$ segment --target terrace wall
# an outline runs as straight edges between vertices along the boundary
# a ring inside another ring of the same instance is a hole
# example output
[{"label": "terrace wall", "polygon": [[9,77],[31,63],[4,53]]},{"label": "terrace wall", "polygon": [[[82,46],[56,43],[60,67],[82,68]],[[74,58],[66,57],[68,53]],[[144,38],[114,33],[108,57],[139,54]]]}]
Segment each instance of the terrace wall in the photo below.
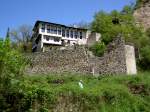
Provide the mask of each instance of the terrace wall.
[{"label": "terrace wall", "polygon": [[[59,50],[52,50],[49,52],[43,52],[45,53],[40,52],[26,55],[28,59],[29,57],[30,63],[31,61],[30,66],[27,67],[26,72],[32,74],[41,74],[46,73],[44,74],[53,73],[61,73],[68,72],[77,73],[94,74],[92,75],[101,74],[125,74],[127,73],[132,74],[136,74],[136,67],[135,60],[134,47],[132,47],[132,51],[129,46],[129,44],[126,48],[125,42],[123,38],[116,38],[108,45],[103,57],[90,57],[86,48],[82,46],[75,46],[74,48]],[[132,64],[132,66],[128,66],[130,65],[128,64]],[[130,52],[130,53],[128,52],[129,50]]]}]

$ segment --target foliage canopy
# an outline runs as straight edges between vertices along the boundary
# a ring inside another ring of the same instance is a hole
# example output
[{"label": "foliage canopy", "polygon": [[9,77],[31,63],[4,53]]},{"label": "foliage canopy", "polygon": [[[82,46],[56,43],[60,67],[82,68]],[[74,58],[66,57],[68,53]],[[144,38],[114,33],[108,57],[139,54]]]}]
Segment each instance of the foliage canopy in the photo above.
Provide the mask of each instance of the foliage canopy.
[{"label": "foliage canopy", "polygon": [[[101,36],[101,41],[106,45],[119,35],[120,35],[125,38],[126,43],[133,43],[136,49],[140,49],[137,51],[141,51],[139,53],[141,58],[139,58],[136,60],[140,63],[139,64],[143,66],[142,68],[147,68],[146,66],[150,65],[150,52],[147,51],[150,45],[149,31],[148,29],[147,34],[144,29],[144,28],[139,25],[137,25],[135,20],[133,16],[134,7],[130,6],[125,6],[122,11],[117,11],[115,10],[109,13],[107,13],[103,11],[98,12],[94,17],[94,22],[93,20],[91,29],[96,32],[101,33],[102,37]],[[92,46],[95,47],[94,54],[95,54],[97,46],[96,45]]]}]

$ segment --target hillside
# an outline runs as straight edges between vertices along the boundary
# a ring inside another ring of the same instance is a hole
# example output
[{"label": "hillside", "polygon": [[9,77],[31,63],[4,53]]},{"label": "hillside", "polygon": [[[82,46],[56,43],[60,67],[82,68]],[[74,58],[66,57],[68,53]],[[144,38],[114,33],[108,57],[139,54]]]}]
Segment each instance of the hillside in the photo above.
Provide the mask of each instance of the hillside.
[{"label": "hillside", "polygon": [[[97,77],[80,75],[74,74],[75,75],[67,74],[57,74],[49,75],[25,76],[23,80],[18,82],[14,82],[12,88],[16,88],[9,93],[5,95],[7,99],[5,103],[1,103],[0,107],[0,111],[5,110],[9,112],[23,112],[27,111],[32,112],[149,112],[150,108],[150,103],[149,105],[150,99],[150,77],[149,73],[145,73],[132,76],[128,76],[124,75],[120,76],[105,76]],[[83,89],[79,87],[78,81],[83,80]]]},{"label": "hillside", "polygon": [[[150,112],[150,49],[150,39],[141,27],[137,27],[135,24],[134,18],[132,14],[132,10],[127,6],[124,11],[113,11],[109,14],[105,12],[101,12],[97,13],[91,25],[93,25],[93,31],[101,33],[102,38],[100,42],[96,43],[91,51],[95,51],[95,55],[102,57],[94,57],[90,51],[86,51],[87,47],[83,48],[83,46],[74,47],[75,51],[73,49],[69,50],[58,50],[54,49],[54,52],[47,52],[27,53],[24,45],[28,46],[28,41],[24,44],[24,37],[22,40],[20,35],[18,36],[23,42],[18,41],[15,46],[12,40],[11,42],[11,37],[7,36],[3,41],[0,41],[0,112]],[[137,0],[140,1],[134,13],[136,20],[140,23],[142,23],[145,28],[150,28],[150,4],[149,0]],[[135,52],[137,49],[137,61],[138,74],[133,75],[133,71],[130,75],[125,74],[127,69],[134,66],[127,66],[127,64],[132,65],[133,60],[128,60],[128,64],[126,60],[130,55],[134,56],[134,53],[129,49],[125,49],[127,43],[127,47],[132,46],[132,51],[134,51],[133,46],[135,46]],[[118,36],[122,38],[114,40],[113,39]],[[77,48],[82,47],[82,49]]]}]

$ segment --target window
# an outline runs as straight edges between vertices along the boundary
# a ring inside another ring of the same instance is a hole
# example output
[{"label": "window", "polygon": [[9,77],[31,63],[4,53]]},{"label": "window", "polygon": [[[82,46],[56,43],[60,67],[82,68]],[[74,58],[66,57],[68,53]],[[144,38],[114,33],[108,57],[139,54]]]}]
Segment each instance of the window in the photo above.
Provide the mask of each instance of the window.
[{"label": "window", "polygon": [[45,24],[42,24],[41,31],[44,32],[45,32]]},{"label": "window", "polygon": [[54,27],[54,34],[57,34],[57,27]]},{"label": "window", "polygon": [[68,31],[67,29],[66,34],[69,39],[69,30]]},{"label": "window", "polygon": [[76,30],[74,36],[77,40],[78,36],[78,32]]},{"label": "window", "polygon": [[47,41],[51,40],[51,37],[44,35],[44,39]]},{"label": "window", "polygon": [[53,35],[54,33],[54,27],[52,25],[50,28],[50,31]]},{"label": "window", "polygon": [[54,42],[59,42],[61,40],[59,38],[55,37],[54,38]]},{"label": "window", "polygon": [[47,36],[46,35],[46,40],[49,41],[51,39]]},{"label": "window", "polygon": [[58,35],[61,35],[61,27],[58,27]]},{"label": "window", "polygon": [[73,38],[73,31],[71,31],[71,38]]},{"label": "window", "polygon": [[50,27],[50,25],[47,25],[47,33],[50,33],[51,32]]},{"label": "window", "polygon": [[62,29],[62,37],[65,37],[65,29]]},{"label": "window", "polygon": [[82,39],[83,35],[82,37],[82,32],[80,32],[80,39]]}]

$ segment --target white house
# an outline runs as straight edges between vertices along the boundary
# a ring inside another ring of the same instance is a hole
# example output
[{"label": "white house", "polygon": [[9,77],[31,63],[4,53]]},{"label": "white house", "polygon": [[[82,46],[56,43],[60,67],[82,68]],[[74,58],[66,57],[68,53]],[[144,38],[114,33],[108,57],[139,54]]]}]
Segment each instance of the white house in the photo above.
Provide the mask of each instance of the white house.
[{"label": "white house", "polygon": [[32,39],[33,45],[32,49],[34,52],[37,51],[46,51],[49,46],[65,46],[69,45],[71,46],[75,44],[81,45],[85,45],[89,44],[90,45],[95,42],[99,40],[100,38],[100,34],[98,33],[94,33],[88,30],[88,29],[72,27],[59,24],[53,23],[42,21],[36,21],[35,26],[34,24]]}]

